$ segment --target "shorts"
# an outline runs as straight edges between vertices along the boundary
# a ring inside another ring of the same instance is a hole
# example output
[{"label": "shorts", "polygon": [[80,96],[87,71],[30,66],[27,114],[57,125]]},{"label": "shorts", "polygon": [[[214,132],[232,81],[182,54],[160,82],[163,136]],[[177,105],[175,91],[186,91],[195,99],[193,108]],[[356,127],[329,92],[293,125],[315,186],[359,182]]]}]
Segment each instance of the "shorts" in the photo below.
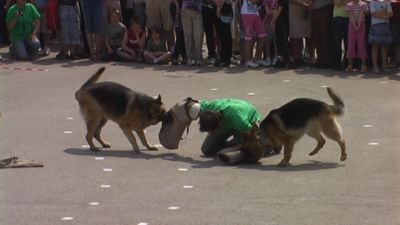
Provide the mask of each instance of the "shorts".
[{"label": "shorts", "polygon": [[258,15],[252,14],[242,14],[241,16],[242,22],[242,26],[244,29],[244,39],[247,40],[252,40],[253,38],[253,36],[255,36],[259,38],[266,37],[266,33],[265,30],[264,25],[261,20],[261,19]]},{"label": "shorts", "polygon": [[393,43],[397,45],[400,45],[400,22],[391,22],[391,30],[393,38]]},{"label": "shorts", "polygon": [[166,31],[173,31],[174,26],[171,13],[170,10],[170,0],[146,0],[146,5],[147,27],[150,28],[156,26],[160,27],[161,28]]},{"label": "shorts", "polygon": [[103,30],[105,30],[104,23],[103,25],[103,20],[102,20],[98,18],[102,18],[103,12],[103,1],[101,0],[81,0],[83,15],[85,26],[85,30],[86,34],[90,34],[94,33],[97,34],[101,34]]},{"label": "shorts", "polygon": [[375,24],[371,25],[370,30],[368,36],[368,43],[373,44],[388,46],[392,43],[393,39],[391,33],[389,25],[389,23],[377,23],[379,24]]},{"label": "shorts", "polygon": [[60,5],[59,8],[59,14],[60,18],[64,18],[59,22],[61,22],[60,27],[61,41],[63,46],[75,45],[79,45],[81,37],[80,36],[81,32],[80,31],[80,22],[79,11],[77,7],[76,6],[64,5]]}]

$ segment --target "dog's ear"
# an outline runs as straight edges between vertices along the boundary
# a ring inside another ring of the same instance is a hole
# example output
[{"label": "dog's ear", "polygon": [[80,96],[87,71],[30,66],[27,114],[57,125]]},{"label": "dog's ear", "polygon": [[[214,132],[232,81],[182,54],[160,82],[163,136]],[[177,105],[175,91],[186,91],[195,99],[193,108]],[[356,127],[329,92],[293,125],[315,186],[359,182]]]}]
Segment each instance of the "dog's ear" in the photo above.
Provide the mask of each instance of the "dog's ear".
[{"label": "dog's ear", "polygon": [[155,101],[156,103],[161,104],[162,104],[161,97],[160,93]]}]

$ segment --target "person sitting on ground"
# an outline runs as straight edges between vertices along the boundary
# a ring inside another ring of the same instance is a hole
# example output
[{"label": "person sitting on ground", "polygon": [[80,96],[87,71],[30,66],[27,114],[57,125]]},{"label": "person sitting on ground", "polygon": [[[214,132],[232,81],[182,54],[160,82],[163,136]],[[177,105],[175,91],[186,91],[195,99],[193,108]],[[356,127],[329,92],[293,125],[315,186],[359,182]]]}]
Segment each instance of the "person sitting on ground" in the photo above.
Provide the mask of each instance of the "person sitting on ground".
[{"label": "person sitting on ground", "polygon": [[111,61],[120,60],[119,53],[121,51],[123,39],[127,32],[127,30],[125,26],[120,22],[121,18],[121,15],[119,9],[115,9],[110,12],[108,17],[109,19],[105,41],[106,51],[103,57],[103,59],[107,61]]},{"label": "person sitting on ground", "polygon": [[142,61],[142,53],[145,47],[146,41],[146,33],[143,26],[142,25],[138,19],[133,19],[130,27],[124,36],[122,43],[122,49],[119,53],[119,55],[123,60],[134,61]]},{"label": "person sitting on ground", "polygon": [[166,41],[162,38],[161,37],[161,29],[158,27],[153,27],[151,30],[151,39],[148,41],[146,49],[143,54],[146,62],[147,62],[155,64],[168,63],[170,59],[171,55],[171,53],[167,50],[166,45]]},{"label": "person sitting on ground", "polygon": [[35,58],[41,54],[40,42],[37,36],[37,34],[40,28],[40,15],[35,6],[30,3],[27,3],[26,0],[17,0],[16,4],[12,5],[7,11],[6,24],[7,28],[10,32],[10,39],[11,43],[10,50],[10,54],[16,59],[22,60],[31,59]]}]

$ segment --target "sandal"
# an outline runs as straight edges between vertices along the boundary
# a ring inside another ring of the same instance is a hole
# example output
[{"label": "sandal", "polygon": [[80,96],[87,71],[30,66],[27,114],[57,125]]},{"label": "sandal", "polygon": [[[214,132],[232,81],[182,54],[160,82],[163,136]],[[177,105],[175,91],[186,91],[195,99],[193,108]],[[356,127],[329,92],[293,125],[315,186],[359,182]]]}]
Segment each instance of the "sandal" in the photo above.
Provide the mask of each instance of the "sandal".
[{"label": "sandal", "polygon": [[353,67],[351,66],[347,66],[349,67],[346,67],[345,71],[348,72],[352,72],[353,71]]},{"label": "sandal", "polygon": [[368,71],[368,70],[367,66],[362,66],[360,71],[363,73],[369,72]]}]

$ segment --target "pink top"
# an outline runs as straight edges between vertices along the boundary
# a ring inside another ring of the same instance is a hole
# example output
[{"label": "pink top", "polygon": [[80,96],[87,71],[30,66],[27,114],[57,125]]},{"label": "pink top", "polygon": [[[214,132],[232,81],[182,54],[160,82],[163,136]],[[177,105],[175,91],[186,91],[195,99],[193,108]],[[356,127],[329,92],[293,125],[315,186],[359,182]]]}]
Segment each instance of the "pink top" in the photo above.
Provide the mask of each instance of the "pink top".
[{"label": "pink top", "polygon": [[358,3],[350,2],[346,4],[345,10],[349,12],[350,16],[351,19],[352,17],[354,21],[364,22],[364,19],[366,11],[368,11],[368,7],[366,3],[363,1],[359,1]]}]

